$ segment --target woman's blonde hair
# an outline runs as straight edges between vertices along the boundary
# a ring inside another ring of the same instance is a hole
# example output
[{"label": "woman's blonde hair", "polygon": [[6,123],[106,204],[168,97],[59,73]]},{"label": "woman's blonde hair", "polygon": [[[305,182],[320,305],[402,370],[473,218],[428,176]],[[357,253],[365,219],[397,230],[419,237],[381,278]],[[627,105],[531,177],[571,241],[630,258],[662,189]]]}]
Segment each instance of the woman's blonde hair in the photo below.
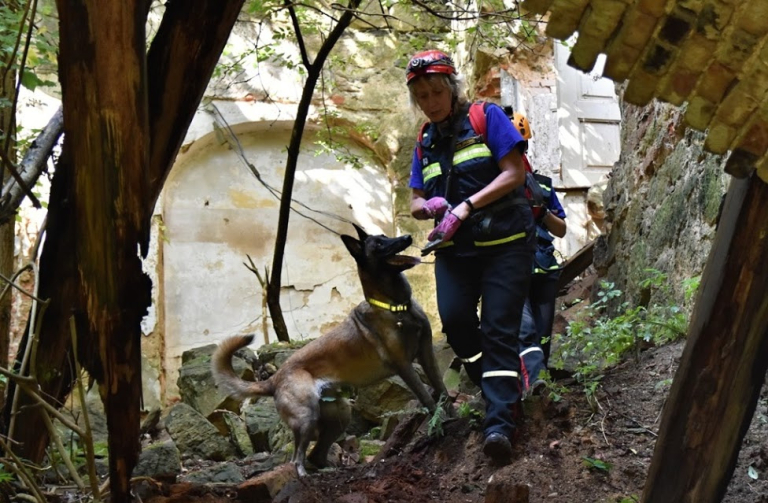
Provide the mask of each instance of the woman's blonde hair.
[{"label": "woman's blonde hair", "polygon": [[[433,73],[418,78],[421,79],[426,79],[432,84],[437,83],[442,85],[451,90],[452,98],[452,113],[455,113],[459,108],[467,103],[467,100],[464,91],[464,81],[459,75],[455,74],[449,75],[441,73]],[[416,117],[422,121],[425,117],[418,105],[412,86],[408,85],[410,105]]]}]

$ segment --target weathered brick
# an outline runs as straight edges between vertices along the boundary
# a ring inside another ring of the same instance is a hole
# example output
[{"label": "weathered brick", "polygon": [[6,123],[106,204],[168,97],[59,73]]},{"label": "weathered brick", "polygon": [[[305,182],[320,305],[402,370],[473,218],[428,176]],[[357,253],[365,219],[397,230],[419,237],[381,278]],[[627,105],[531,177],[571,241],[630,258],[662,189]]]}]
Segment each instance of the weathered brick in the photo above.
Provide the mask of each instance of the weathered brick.
[{"label": "weathered brick", "polygon": [[745,86],[741,84],[744,82],[739,82],[728,94],[721,103],[716,114],[716,118],[726,124],[739,128],[747,121],[752,113],[757,107],[758,103],[748,92]]},{"label": "weathered brick", "polygon": [[716,106],[710,101],[700,96],[696,95],[689,99],[689,100],[684,119],[686,124],[695,129],[702,131],[706,130],[716,110]]},{"label": "weathered brick", "polygon": [[548,11],[552,4],[554,0],[524,0],[521,5],[523,9],[529,12],[539,14],[544,14]]},{"label": "weathered brick", "polygon": [[602,51],[602,44],[597,40],[593,38],[589,38],[580,33],[577,41],[572,50],[571,55],[568,61],[569,65],[586,72],[591,71],[596,61],[597,57]]},{"label": "weathered brick", "polygon": [[717,41],[710,40],[695,32],[683,45],[677,59],[678,64],[686,69],[699,72],[703,71],[711,60],[717,47]]},{"label": "weathered brick", "polygon": [[760,39],[756,36],[738,29],[731,30],[724,43],[721,42],[715,54],[718,61],[736,72],[740,70],[745,62],[758,46]]},{"label": "weathered brick", "polygon": [[592,4],[585,9],[578,31],[578,38],[572,50],[571,65],[584,71],[591,71],[599,54],[606,51],[606,41],[619,23],[627,5],[617,0],[593,0]]},{"label": "weathered brick", "polygon": [[639,49],[643,49],[647,44],[652,35],[659,18],[647,14],[638,10],[633,10],[626,15],[624,23],[621,29],[623,41],[625,45]]},{"label": "weathered brick", "polygon": [[548,36],[562,40],[567,38],[576,31],[580,23],[582,15],[590,0],[554,0],[551,10],[550,18],[545,31]]},{"label": "weathered brick", "polygon": [[697,88],[696,93],[712,103],[718,103],[722,99],[729,87],[735,83],[735,74],[728,68],[717,62],[712,62],[705,71],[700,80]]},{"label": "weathered brick", "polygon": [[740,132],[735,141],[735,147],[743,151],[748,152],[757,157],[762,157],[768,150],[768,120],[758,114],[754,114],[750,120]]},{"label": "weathered brick", "polygon": [[723,31],[732,17],[734,10],[733,6],[728,5],[720,0],[708,0],[699,14],[696,26],[697,32],[711,40],[719,40],[722,36]]},{"label": "weathered brick", "polygon": [[[757,58],[751,62],[752,64],[744,80],[748,83],[753,90],[763,92],[768,88],[768,64]],[[760,95],[752,93],[753,96],[757,97]]]},{"label": "weathered brick", "polygon": [[757,37],[761,37],[768,33],[768,2],[765,0],[749,0],[741,12],[739,20],[737,22],[737,27]]},{"label": "weathered brick", "polygon": [[614,51],[608,51],[606,59],[606,63],[603,74],[607,77],[618,83],[623,82],[629,75],[636,61],[640,54],[640,50],[626,46],[620,46],[622,47]]},{"label": "weathered brick", "polygon": [[639,0],[638,7],[641,11],[658,18],[664,15],[667,5],[670,0]]},{"label": "weathered brick", "polygon": [[710,152],[717,154],[724,154],[728,151],[730,146],[736,135],[736,128],[715,120],[709,125],[709,131],[706,138],[704,148]]},{"label": "weathered brick", "polygon": [[659,80],[658,76],[652,75],[640,69],[636,69],[629,77],[629,83],[625,91],[624,96],[624,101],[640,106],[644,106],[649,103],[654,96],[654,91]]},{"label": "weathered brick", "polygon": [[734,177],[739,178],[746,178],[754,171],[759,158],[750,152],[736,148],[731,153],[724,168],[724,171]]},{"label": "weathered brick", "polygon": [[679,106],[683,104],[694,89],[701,74],[700,72],[690,70],[683,68],[671,69],[667,76],[662,81],[659,92],[659,98],[672,104]]},{"label": "weathered brick", "polygon": [[580,38],[583,34],[604,42],[613,33],[622,17],[627,7],[624,2],[617,0],[591,0],[591,4],[585,11],[578,29]]},{"label": "weathered brick", "polygon": [[660,42],[657,42],[648,48],[645,54],[642,66],[644,70],[651,74],[660,76],[666,74],[668,70],[671,66],[678,52],[676,49]]}]

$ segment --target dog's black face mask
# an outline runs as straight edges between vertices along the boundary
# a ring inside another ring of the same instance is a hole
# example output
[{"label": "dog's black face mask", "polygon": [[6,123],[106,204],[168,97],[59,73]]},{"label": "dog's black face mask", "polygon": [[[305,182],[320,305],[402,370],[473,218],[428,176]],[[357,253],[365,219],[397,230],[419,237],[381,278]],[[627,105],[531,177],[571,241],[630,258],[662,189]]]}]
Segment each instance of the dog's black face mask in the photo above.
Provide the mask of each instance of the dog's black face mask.
[{"label": "dog's black face mask", "polygon": [[364,263],[370,265],[374,262],[379,266],[387,266],[397,271],[404,271],[422,262],[419,258],[398,254],[412,245],[412,237],[408,235],[392,238],[382,235],[370,236],[359,227],[355,225],[360,241],[343,234],[342,239],[351,254],[359,264]]}]

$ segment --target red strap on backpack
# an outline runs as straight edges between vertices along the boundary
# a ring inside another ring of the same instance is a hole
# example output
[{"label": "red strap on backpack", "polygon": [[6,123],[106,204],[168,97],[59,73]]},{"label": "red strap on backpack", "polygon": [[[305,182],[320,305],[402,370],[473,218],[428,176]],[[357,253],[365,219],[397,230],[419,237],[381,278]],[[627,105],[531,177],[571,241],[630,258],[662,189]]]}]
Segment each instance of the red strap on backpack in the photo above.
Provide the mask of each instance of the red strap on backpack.
[{"label": "red strap on backpack", "polygon": [[423,134],[430,122],[424,122],[421,126],[417,138],[417,142],[416,146],[417,154],[417,158],[421,164],[421,161],[423,156],[422,145]]},{"label": "red strap on backpack", "polygon": [[[475,102],[470,105],[468,114],[471,126],[475,131],[483,137],[483,141],[486,142],[486,125],[485,110],[486,102]],[[423,156],[422,145],[423,134],[430,122],[424,122],[421,126],[417,138],[417,143],[416,147],[417,153],[417,158],[420,162]]]},{"label": "red strap on backpack", "polygon": [[468,114],[471,126],[475,131],[477,133],[483,137],[483,141],[487,143],[486,132],[486,121],[485,110],[486,102],[475,102],[470,105]]}]

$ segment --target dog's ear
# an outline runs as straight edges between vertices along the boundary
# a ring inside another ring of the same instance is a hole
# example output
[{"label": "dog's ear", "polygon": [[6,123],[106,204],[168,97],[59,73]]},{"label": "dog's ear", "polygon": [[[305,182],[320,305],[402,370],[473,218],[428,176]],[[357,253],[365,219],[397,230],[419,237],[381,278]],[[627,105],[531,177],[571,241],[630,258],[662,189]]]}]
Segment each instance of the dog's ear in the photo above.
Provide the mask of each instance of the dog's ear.
[{"label": "dog's ear", "polygon": [[362,242],[348,235],[341,235],[341,238],[349,252],[355,259],[358,262],[364,258],[364,251]]},{"label": "dog's ear", "polygon": [[367,237],[368,239],[368,234],[360,227],[356,224],[351,224],[353,225],[357,232],[358,236],[361,241],[364,241]]}]

